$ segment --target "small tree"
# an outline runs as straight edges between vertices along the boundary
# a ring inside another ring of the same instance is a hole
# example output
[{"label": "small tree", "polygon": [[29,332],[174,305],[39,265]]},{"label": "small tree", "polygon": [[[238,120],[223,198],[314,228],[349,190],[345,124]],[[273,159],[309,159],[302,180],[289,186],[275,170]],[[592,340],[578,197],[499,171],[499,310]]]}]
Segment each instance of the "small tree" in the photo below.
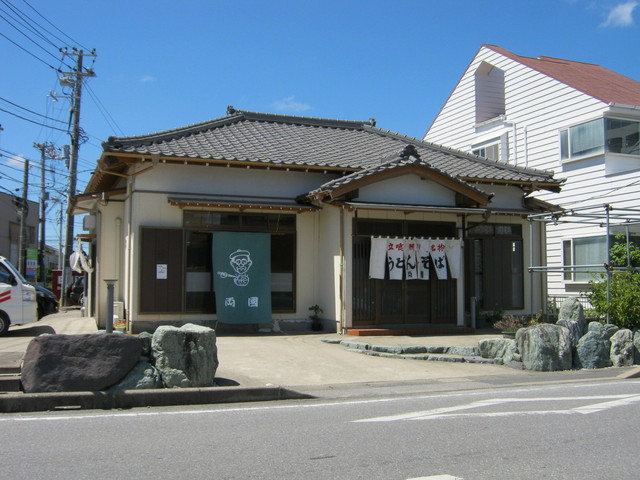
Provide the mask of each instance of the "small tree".
[{"label": "small tree", "polygon": [[[629,270],[611,272],[610,280],[610,298],[607,302],[607,275],[601,274],[599,280],[590,282],[591,290],[587,295],[601,322],[608,313],[610,318],[618,327],[631,329],[640,327],[640,273]],[[628,259],[626,242],[624,234],[618,234],[610,250],[611,265],[615,267],[636,267],[640,265],[640,247],[631,241],[629,247],[630,263]]]}]

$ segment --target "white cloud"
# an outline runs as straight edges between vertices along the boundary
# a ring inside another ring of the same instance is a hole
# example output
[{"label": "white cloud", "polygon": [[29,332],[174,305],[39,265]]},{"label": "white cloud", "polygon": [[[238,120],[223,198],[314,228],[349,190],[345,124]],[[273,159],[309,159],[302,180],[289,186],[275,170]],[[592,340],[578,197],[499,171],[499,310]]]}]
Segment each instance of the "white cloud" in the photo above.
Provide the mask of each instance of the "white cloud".
[{"label": "white cloud", "polygon": [[7,164],[10,166],[18,168],[23,168],[23,167],[25,163],[25,157],[21,155],[17,156],[8,157],[7,160]]},{"label": "white cloud", "polygon": [[157,80],[156,77],[155,77],[151,75],[144,75],[140,77],[139,77],[138,81],[141,83],[147,83],[154,82]]},{"label": "white cloud", "polygon": [[280,100],[273,102],[273,106],[276,110],[281,111],[292,112],[297,113],[305,111],[313,108],[309,105],[295,101],[295,96],[291,96]]},{"label": "white cloud", "polygon": [[629,26],[634,24],[633,15],[634,9],[640,4],[636,1],[630,1],[617,5],[611,9],[606,20],[602,25],[605,27],[611,26],[616,27],[622,27]]}]

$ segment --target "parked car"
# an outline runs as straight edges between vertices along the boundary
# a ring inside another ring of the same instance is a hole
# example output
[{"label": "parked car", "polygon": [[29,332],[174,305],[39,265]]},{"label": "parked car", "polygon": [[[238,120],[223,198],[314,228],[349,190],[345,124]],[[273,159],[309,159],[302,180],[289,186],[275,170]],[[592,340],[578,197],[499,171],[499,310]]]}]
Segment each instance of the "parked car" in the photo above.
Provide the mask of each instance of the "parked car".
[{"label": "parked car", "polygon": [[85,276],[75,276],[70,286],[68,287],[67,292],[68,305],[80,305],[82,302],[85,286]]},{"label": "parked car", "polygon": [[59,303],[54,293],[47,289],[41,286],[35,285],[36,292],[37,308],[38,320],[45,316],[57,312],[59,307]]}]

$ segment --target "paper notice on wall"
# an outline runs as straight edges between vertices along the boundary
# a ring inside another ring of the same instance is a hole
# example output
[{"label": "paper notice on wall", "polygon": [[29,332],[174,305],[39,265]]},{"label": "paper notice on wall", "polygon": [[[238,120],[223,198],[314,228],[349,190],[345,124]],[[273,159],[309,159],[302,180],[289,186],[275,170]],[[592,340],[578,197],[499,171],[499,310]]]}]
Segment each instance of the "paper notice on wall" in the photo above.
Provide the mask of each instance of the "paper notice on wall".
[{"label": "paper notice on wall", "polygon": [[156,267],[156,279],[161,280],[165,280],[168,278],[167,275],[168,273],[167,268],[167,264],[157,264]]}]

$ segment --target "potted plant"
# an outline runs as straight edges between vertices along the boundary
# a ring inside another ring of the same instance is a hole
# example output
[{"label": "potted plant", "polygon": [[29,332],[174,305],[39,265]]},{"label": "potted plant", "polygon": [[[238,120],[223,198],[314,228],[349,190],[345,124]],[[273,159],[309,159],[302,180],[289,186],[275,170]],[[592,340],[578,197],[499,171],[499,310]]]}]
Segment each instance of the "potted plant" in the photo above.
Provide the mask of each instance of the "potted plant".
[{"label": "potted plant", "polygon": [[322,331],[323,327],[322,321],[319,314],[324,313],[322,309],[319,305],[315,304],[308,309],[314,313],[308,317],[311,319],[311,327],[312,331]]},{"label": "potted plant", "polygon": [[530,326],[532,322],[531,319],[525,316],[511,315],[505,315],[499,320],[493,323],[493,327],[501,331],[504,337],[509,338],[515,338],[515,335],[518,329],[523,328]]},{"label": "potted plant", "polygon": [[120,332],[125,333],[126,329],[126,322],[121,320],[119,321],[117,321],[113,324],[114,330]]}]

